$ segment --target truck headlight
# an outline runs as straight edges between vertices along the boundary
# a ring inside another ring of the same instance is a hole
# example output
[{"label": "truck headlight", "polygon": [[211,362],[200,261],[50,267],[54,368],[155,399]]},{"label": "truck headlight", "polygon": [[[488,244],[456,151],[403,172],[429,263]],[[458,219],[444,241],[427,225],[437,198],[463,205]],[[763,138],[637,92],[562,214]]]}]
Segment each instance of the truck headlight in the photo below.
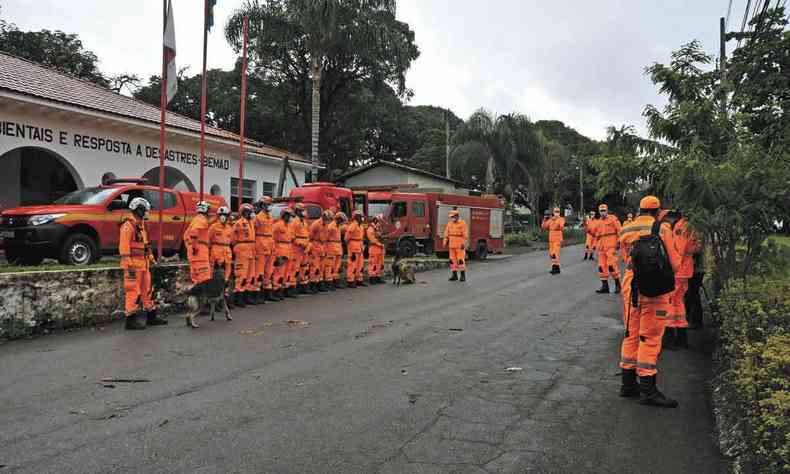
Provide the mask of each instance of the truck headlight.
[{"label": "truck headlight", "polygon": [[65,214],[46,214],[40,215],[31,216],[28,221],[29,225],[37,226],[49,223],[61,217],[65,216]]}]

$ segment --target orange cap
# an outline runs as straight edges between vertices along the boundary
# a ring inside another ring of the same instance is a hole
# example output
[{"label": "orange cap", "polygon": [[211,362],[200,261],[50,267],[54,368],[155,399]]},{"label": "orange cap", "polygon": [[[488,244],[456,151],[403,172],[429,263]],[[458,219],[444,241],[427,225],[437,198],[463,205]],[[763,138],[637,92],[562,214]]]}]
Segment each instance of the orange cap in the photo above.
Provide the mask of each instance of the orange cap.
[{"label": "orange cap", "polygon": [[640,202],[640,209],[659,209],[661,206],[660,200],[654,196],[650,195],[644,197]]}]

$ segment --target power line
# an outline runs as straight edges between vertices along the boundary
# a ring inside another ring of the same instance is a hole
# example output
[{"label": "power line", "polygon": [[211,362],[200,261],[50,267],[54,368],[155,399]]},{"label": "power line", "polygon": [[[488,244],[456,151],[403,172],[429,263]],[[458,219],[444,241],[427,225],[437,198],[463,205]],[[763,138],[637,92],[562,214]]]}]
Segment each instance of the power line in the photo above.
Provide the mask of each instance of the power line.
[{"label": "power line", "polygon": [[[749,11],[751,4],[751,0],[747,0],[747,2],[745,12],[743,17],[742,24],[740,32],[741,34],[744,32],[749,13]],[[739,37],[736,49],[740,47],[741,42],[741,38]]]},{"label": "power line", "polygon": [[726,17],[725,24],[725,29],[728,28],[729,22],[730,17],[732,8],[733,0],[729,0]]}]

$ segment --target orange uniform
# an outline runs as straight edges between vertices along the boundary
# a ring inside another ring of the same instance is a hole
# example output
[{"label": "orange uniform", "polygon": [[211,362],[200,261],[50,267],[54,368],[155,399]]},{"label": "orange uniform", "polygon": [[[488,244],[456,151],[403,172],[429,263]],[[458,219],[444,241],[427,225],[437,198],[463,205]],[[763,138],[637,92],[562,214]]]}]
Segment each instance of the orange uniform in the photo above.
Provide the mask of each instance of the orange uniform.
[{"label": "orange uniform", "polygon": [[273,234],[275,245],[275,258],[281,262],[275,264],[273,279],[273,290],[279,290],[283,288],[288,284],[287,279],[288,262],[291,257],[292,245],[293,237],[290,226],[281,219],[278,219],[273,226]]},{"label": "orange uniform", "polygon": [[272,218],[266,210],[261,210],[255,217],[253,221],[255,229],[255,272],[256,282],[259,290],[272,290],[272,279],[274,271],[274,255],[273,222]]},{"label": "orange uniform", "polygon": [[618,219],[613,215],[608,215],[604,218],[601,218],[594,228],[594,232],[598,253],[598,265],[599,278],[603,281],[608,281],[609,276],[615,280],[619,280],[619,268],[617,254],[617,250],[618,236],[621,230],[621,225]]},{"label": "orange uniform", "polygon": [[665,327],[688,328],[684,299],[689,286],[689,279],[694,275],[694,255],[700,251],[700,244],[694,233],[689,228],[687,218],[680,218],[673,227],[673,244],[669,252],[670,257],[674,259],[673,266],[677,267],[675,274],[675,290],[671,297],[672,311]]},{"label": "orange uniform", "polygon": [[239,293],[251,291],[255,291],[255,231],[253,223],[242,216],[240,216],[233,225],[233,238],[234,244],[233,251],[235,259],[235,265],[234,269],[235,279],[235,291]]},{"label": "orange uniform", "polygon": [[216,264],[221,265],[224,271],[224,277],[227,282],[230,278],[232,270],[233,257],[231,248],[233,241],[233,227],[227,222],[216,221],[209,229],[208,238],[210,249],[210,265],[212,269]]},{"label": "orange uniform", "polygon": [[210,225],[207,215],[199,213],[193,218],[184,234],[183,238],[187,253],[190,269],[190,276],[193,284],[197,284],[211,279],[211,275],[209,241],[209,229]]},{"label": "orange uniform", "polygon": [[120,233],[119,250],[121,258],[121,267],[124,272],[125,315],[129,317],[142,310],[149,311],[155,309],[152,297],[152,284],[150,266],[154,261],[147,232],[142,220],[137,219],[134,215],[122,222]]},{"label": "orange uniform", "polygon": [[585,248],[585,256],[587,256],[591,259],[593,258],[596,246],[595,232],[595,228],[597,224],[598,219],[587,218],[584,223],[584,227],[586,235]]},{"label": "orange uniform", "polygon": [[[635,369],[640,377],[651,376],[657,374],[657,362],[661,349],[661,344],[666,322],[672,310],[671,299],[671,293],[655,297],[638,296],[638,308],[631,308],[631,283],[633,275],[629,260],[626,274],[624,278],[624,286],[623,293],[628,334],[622,342],[620,367],[624,369]],[[620,241],[624,255],[629,255],[633,244],[642,236],[650,234],[655,219],[648,215],[640,215],[630,224],[620,232]],[[660,226],[660,236],[668,250],[672,244],[672,230],[668,223]]]},{"label": "orange uniform", "polygon": [[303,219],[294,215],[289,223],[290,230],[293,236],[291,258],[289,262],[288,273],[288,287],[294,287],[298,284],[307,283],[307,271],[309,267],[308,253],[309,249],[309,230],[307,225]]},{"label": "orange uniform", "polygon": [[326,226],[321,218],[310,224],[309,233],[310,248],[309,263],[309,278],[311,283],[319,283],[324,280],[324,263],[326,252],[327,231]]},{"label": "orange uniform", "polygon": [[327,281],[339,280],[340,276],[340,269],[343,252],[340,229],[335,220],[326,225],[326,241],[327,245],[326,250],[326,255],[324,263],[324,274]]},{"label": "orange uniform", "polygon": [[347,267],[347,282],[351,283],[363,281],[363,267],[364,263],[363,250],[363,246],[364,232],[361,225],[353,219],[347,227],[345,234],[345,238],[347,245],[348,252]]},{"label": "orange uniform", "polygon": [[562,217],[551,217],[553,218],[543,220],[542,227],[543,229],[549,231],[548,243],[549,241],[549,253],[551,264],[558,266],[560,265],[560,255],[563,238],[563,232],[565,225],[565,219]]},{"label": "orange uniform", "polygon": [[368,243],[368,277],[380,277],[383,270],[385,249],[381,239],[381,229],[379,225],[369,225],[366,231]]},{"label": "orange uniform", "polygon": [[451,271],[465,271],[466,248],[468,237],[468,230],[467,225],[464,220],[460,219],[457,221],[450,220],[447,224],[444,230],[444,244],[449,250],[450,267]]}]

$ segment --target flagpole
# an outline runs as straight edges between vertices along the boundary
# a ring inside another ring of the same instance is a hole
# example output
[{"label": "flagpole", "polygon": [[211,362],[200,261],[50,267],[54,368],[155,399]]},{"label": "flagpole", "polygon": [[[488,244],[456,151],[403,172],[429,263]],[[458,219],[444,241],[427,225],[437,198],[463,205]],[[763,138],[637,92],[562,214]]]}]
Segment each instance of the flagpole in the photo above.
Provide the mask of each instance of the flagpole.
[{"label": "flagpole", "polygon": [[[167,98],[167,67],[164,40],[162,42],[162,67],[160,101],[160,143],[159,190],[158,231],[157,252],[158,250],[158,260],[161,260],[163,253],[163,242],[164,238],[163,219],[163,211],[165,172],[164,164],[166,151],[165,146],[165,129]],[[163,0],[163,39],[165,31],[167,27],[167,0]]]},{"label": "flagpole", "polygon": [[245,144],[245,115],[247,87],[247,59],[248,37],[248,26],[249,20],[246,15],[243,19],[243,37],[241,87],[240,112],[240,154],[239,173],[238,196],[238,205],[239,211],[243,200],[243,180],[244,174]]},{"label": "flagpole", "polygon": [[205,120],[207,104],[207,45],[208,23],[208,0],[204,0],[204,32],[203,55],[202,81],[201,88],[201,117],[200,140],[200,195],[199,200],[202,201],[204,197],[205,139]]}]

